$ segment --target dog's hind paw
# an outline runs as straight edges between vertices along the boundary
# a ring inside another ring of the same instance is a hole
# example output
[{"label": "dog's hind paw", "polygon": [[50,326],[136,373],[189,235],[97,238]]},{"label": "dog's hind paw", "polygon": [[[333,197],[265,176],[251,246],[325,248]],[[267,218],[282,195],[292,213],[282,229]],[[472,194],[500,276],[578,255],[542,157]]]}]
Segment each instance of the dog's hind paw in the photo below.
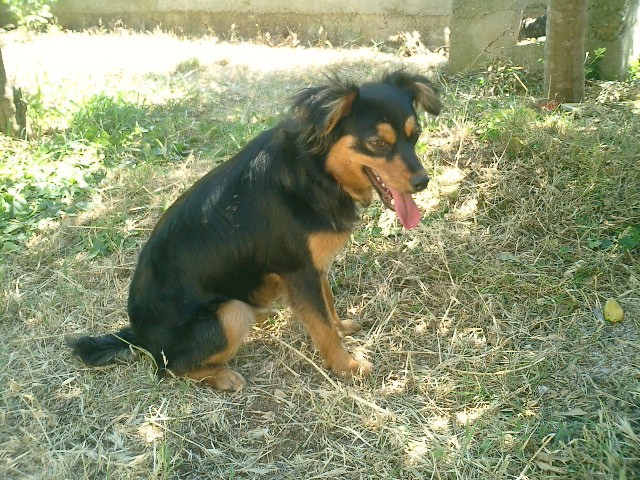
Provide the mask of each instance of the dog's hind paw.
[{"label": "dog's hind paw", "polygon": [[226,367],[205,367],[186,373],[185,376],[202,382],[216,389],[226,391],[238,391],[243,389],[246,385],[246,380],[238,373]]},{"label": "dog's hind paw", "polygon": [[214,387],[220,390],[233,391],[238,391],[243,389],[246,385],[246,381],[243,376],[234,371],[230,369],[224,368],[223,372],[217,377]]}]

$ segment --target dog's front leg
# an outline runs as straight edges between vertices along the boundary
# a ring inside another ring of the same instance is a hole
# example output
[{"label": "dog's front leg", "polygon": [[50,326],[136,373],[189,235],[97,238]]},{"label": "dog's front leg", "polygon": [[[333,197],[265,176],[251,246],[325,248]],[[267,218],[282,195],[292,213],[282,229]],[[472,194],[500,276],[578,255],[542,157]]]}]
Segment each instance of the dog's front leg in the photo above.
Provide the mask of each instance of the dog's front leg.
[{"label": "dog's front leg", "polygon": [[338,376],[350,377],[356,374],[366,374],[372,371],[372,364],[365,360],[355,360],[346,350],[342,344],[336,321],[333,317],[326,295],[326,288],[323,283],[326,279],[325,274],[314,269],[306,269],[285,276],[290,305],[294,314],[303,324],[329,369]]},{"label": "dog's front leg", "polygon": [[322,287],[323,293],[328,310],[338,329],[345,335],[351,335],[361,330],[362,326],[359,322],[352,320],[341,320],[338,315],[335,309],[335,305],[333,296],[327,277],[326,273],[322,272]]}]

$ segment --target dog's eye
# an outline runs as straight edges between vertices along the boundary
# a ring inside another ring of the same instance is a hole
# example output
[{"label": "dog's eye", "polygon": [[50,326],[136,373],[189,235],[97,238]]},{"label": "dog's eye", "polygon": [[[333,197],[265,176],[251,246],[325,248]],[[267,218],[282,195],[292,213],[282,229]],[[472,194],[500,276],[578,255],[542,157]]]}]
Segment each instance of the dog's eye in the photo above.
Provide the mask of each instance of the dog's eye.
[{"label": "dog's eye", "polygon": [[375,139],[369,140],[369,144],[373,149],[378,150],[385,150],[390,148],[391,147],[389,143],[381,139]]}]

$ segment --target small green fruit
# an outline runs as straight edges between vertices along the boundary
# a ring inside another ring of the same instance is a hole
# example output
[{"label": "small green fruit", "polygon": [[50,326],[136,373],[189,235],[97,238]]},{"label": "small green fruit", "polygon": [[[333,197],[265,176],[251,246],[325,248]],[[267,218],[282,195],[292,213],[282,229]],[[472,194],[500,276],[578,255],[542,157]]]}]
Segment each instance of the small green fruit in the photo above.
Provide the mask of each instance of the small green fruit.
[{"label": "small green fruit", "polygon": [[615,299],[610,298],[606,301],[603,312],[605,320],[611,323],[617,323],[622,321],[624,317],[624,311]]}]

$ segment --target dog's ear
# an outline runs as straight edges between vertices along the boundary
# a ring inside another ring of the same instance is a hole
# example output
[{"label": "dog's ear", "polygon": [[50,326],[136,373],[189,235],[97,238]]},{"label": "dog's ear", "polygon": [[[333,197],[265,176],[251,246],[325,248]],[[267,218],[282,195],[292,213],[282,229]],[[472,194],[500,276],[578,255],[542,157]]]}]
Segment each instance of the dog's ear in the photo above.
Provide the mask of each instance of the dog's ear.
[{"label": "dog's ear", "polygon": [[337,77],[332,77],[328,85],[308,88],[301,91],[293,97],[292,115],[304,126],[306,140],[319,146],[324,144],[329,134],[333,131],[340,120],[350,114],[353,105],[359,94],[358,88],[353,84],[340,81]]},{"label": "dog's ear", "polygon": [[395,86],[404,90],[408,91],[411,95],[415,104],[421,107],[426,111],[434,115],[438,115],[443,107],[440,99],[438,90],[429,79],[421,75],[413,74],[401,70],[395,72],[386,74],[382,82]]}]

